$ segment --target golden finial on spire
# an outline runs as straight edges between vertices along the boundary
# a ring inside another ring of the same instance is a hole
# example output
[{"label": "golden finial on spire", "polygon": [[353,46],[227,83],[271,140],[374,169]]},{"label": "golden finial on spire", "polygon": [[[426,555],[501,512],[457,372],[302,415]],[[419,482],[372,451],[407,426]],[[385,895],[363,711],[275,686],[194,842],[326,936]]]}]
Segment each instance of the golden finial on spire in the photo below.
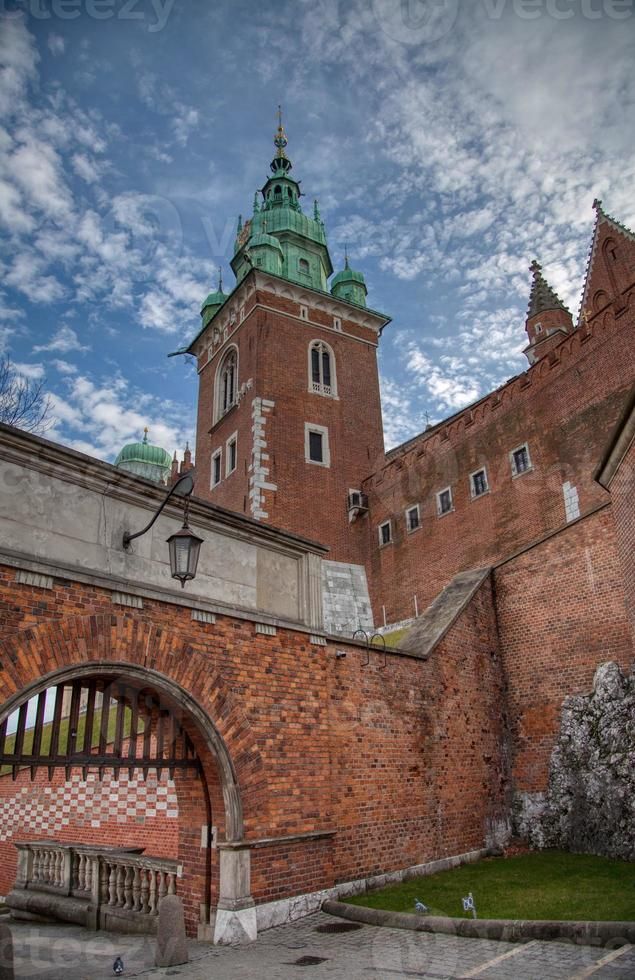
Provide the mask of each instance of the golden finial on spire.
[{"label": "golden finial on spire", "polygon": [[143,429],[144,433],[143,443],[147,445],[148,439],[148,434],[149,430],[147,426]]},{"label": "golden finial on spire", "polygon": [[274,145],[278,148],[278,157],[284,157],[285,154],[284,150],[288,143],[288,140],[284,128],[282,117],[282,112],[281,105],[279,105],[277,114],[278,126],[274,140]]}]

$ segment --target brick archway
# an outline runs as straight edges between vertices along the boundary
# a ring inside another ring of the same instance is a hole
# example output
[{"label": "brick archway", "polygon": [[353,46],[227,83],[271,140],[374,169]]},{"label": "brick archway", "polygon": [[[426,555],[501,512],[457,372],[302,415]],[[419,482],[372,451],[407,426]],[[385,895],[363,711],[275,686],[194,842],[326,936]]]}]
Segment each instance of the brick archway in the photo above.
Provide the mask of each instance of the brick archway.
[{"label": "brick archway", "polygon": [[106,670],[143,677],[169,696],[176,697],[195,723],[207,747],[218,763],[226,815],[226,840],[235,842],[243,838],[243,808],[252,794],[258,795],[257,806],[262,811],[262,760],[248,721],[234,700],[221,675],[205,661],[205,651],[198,642],[195,646],[189,637],[130,614],[100,614],[85,616],[73,616],[17,632],[0,642],[0,722],[28,697],[64,678]]},{"label": "brick archway", "polygon": [[[189,721],[206,779],[221,791],[224,811],[224,837],[227,842],[239,842],[244,838],[243,804],[245,797],[253,796],[262,809],[262,761],[248,722],[217,671],[211,668],[199,639],[195,645],[191,637],[156,625],[132,613],[75,616],[20,631],[0,642],[0,723],[26,701],[52,686],[80,678],[117,673],[124,681],[151,687],[178,707]],[[238,909],[247,909],[253,906],[249,892],[249,873],[245,874],[245,852],[221,851],[221,876],[218,908],[226,908],[225,921]],[[230,901],[224,901],[223,879],[229,881]],[[233,865],[243,861],[240,872],[233,873]],[[195,835],[191,834],[190,848],[195,846]]]}]

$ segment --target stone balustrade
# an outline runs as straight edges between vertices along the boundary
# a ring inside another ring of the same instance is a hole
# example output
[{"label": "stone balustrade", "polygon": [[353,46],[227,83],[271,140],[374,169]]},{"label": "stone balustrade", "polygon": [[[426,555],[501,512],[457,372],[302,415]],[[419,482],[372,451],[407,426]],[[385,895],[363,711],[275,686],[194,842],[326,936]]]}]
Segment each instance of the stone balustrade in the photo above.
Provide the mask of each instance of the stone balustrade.
[{"label": "stone balustrade", "polygon": [[176,894],[181,868],[176,861],[141,854],[139,849],[93,847],[49,841],[17,842],[18,868],[15,885],[7,900],[14,916],[27,913],[70,921],[80,921],[83,913],[85,925],[95,928],[105,928],[128,932],[155,933],[160,901],[164,896]]}]

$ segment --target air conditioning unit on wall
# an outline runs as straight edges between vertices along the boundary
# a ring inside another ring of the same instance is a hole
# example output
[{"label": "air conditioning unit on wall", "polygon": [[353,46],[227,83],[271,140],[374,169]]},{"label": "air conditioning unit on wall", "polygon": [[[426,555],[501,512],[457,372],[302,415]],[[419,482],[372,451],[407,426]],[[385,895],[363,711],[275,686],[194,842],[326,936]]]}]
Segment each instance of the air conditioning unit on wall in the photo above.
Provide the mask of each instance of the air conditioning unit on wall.
[{"label": "air conditioning unit on wall", "polygon": [[356,518],[362,514],[367,513],[368,509],[368,500],[367,495],[357,490],[349,490],[348,497],[348,510],[349,522],[352,523]]}]

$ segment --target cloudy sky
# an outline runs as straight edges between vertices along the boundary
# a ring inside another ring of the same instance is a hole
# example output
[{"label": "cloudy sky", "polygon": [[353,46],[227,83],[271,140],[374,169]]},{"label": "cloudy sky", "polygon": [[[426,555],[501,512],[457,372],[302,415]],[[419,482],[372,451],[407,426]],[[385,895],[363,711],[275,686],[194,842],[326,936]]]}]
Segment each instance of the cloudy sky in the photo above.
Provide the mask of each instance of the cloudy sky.
[{"label": "cloudy sky", "polygon": [[277,103],[283,104],[291,160],[309,201],[318,196],[335,267],[341,268],[344,244],[369,285],[369,304],[393,317],[380,353],[387,444],[394,445],[467,404],[523,369],[524,323],[531,259],[538,256],[549,279],[577,315],[594,216],[593,197],[632,228],[635,224],[633,133],[635,129],[635,4],[630,0],[169,0],[3,0],[0,7],[0,346],[29,378],[45,379],[57,419],[48,436],[107,460],[149,426],[151,440],[172,451],[193,436],[197,381],[190,359],[166,357],[198,331],[200,304],[223,265],[225,285],[234,281],[228,266],[238,212],[249,213],[254,191],[267,177]]}]

